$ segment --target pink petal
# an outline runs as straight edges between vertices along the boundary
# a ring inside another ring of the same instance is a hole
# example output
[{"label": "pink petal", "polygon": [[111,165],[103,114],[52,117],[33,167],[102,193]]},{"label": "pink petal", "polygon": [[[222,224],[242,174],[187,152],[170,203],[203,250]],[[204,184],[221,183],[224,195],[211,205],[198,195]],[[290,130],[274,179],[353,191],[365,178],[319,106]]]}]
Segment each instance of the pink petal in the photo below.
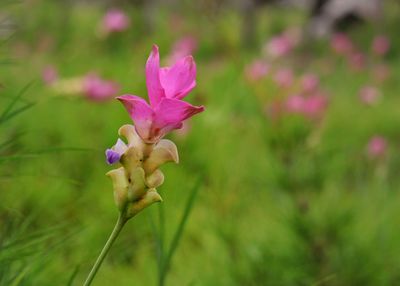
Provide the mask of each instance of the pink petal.
[{"label": "pink petal", "polygon": [[146,82],[150,104],[153,107],[157,106],[161,99],[165,97],[165,92],[162,86],[160,81],[160,77],[159,50],[157,45],[153,45],[152,51],[147,61],[146,66]]},{"label": "pink petal", "polygon": [[127,110],[131,118],[135,124],[135,128],[140,137],[144,140],[151,136],[151,130],[154,116],[154,112],[153,110],[144,99],[137,96],[131,95],[124,95],[116,98],[120,100]]},{"label": "pink petal", "polygon": [[174,129],[178,129],[182,127],[183,121],[187,119],[200,112],[204,111],[204,106],[194,106],[186,102],[179,100],[166,98],[161,101],[155,112],[156,113],[152,133],[155,138],[160,138],[170,131]]},{"label": "pink petal", "polygon": [[187,56],[176,63],[171,67],[162,68],[160,71],[160,78],[161,84],[165,91],[165,97],[170,98],[183,99],[196,85],[196,65],[192,56]]}]

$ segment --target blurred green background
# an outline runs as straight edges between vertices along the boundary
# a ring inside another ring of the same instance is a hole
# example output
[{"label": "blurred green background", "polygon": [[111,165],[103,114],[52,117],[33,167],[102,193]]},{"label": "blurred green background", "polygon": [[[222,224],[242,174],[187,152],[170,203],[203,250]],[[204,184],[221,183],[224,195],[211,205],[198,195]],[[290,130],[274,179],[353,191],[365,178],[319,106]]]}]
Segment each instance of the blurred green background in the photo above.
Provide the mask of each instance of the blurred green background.
[{"label": "blurred green background", "polygon": [[[284,6],[261,6],[254,11],[257,17],[251,27],[255,38],[243,41],[243,14],[239,5],[208,0],[156,3],[120,1],[116,2],[29,0],[19,2],[2,0],[0,7],[1,30],[0,65],[0,285],[81,285],[113,226],[117,216],[110,181],[104,174],[112,168],[105,163],[104,150],[116,143],[118,127],[131,121],[123,106],[115,100],[96,102],[69,88],[73,85],[71,79],[93,72],[120,85],[119,94],[130,93],[147,98],[144,68],[152,43],[158,43],[163,64],[173,51],[175,43],[184,37],[193,37],[198,44],[193,53],[197,66],[197,86],[188,98],[189,103],[206,106],[206,111],[190,120],[188,131],[169,135],[179,148],[180,165],[164,165],[165,182],[159,191],[164,200],[166,238],[169,242],[180,220],[188,195],[199,177],[202,181],[198,196],[171,266],[166,285],[400,285],[400,88],[398,79],[400,75],[400,6],[394,1],[385,3],[383,20],[347,27],[346,33],[365,60],[362,67],[352,67],[347,58],[332,51],[330,36],[314,39],[305,35],[285,57],[271,59],[265,52],[265,44],[291,27],[303,32],[309,20],[308,11]],[[158,218],[159,204],[150,207],[128,223],[108,256],[93,285],[157,285],[156,245],[151,225]],[[300,77],[308,73],[316,74],[329,102],[321,117],[312,119],[297,113],[273,116],[265,110],[297,92]],[[249,79],[246,70],[258,58],[272,69],[291,68],[295,78],[292,87],[286,89],[276,84],[271,73],[256,80]],[[131,20],[125,31],[105,35],[99,32],[99,24],[109,8],[121,8]],[[383,34],[390,40],[390,50],[384,55],[374,55],[370,47],[374,37]],[[379,100],[371,104],[360,101],[359,90],[371,85],[379,90]],[[58,80],[65,83],[57,86],[42,81],[42,73],[49,65],[58,71]],[[384,150],[373,153],[367,146],[376,135],[384,141]],[[391,73],[383,79],[373,77],[382,66]]]}]

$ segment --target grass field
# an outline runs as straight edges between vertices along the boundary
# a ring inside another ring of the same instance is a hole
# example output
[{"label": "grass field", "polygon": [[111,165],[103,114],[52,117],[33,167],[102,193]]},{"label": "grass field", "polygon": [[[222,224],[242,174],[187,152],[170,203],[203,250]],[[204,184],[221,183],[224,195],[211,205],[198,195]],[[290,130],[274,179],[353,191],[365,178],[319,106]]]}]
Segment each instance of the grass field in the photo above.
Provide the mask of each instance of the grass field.
[{"label": "grass field", "polygon": [[[205,106],[206,110],[190,120],[188,131],[168,134],[178,147],[181,163],[162,166],[166,181],[159,189],[163,202],[149,207],[127,224],[111,250],[92,285],[157,285],[157,244],[152,226],[157,223],[162,212],[163,237],[168,246],[177,228],[187,201],[197,181],[201,181],[197,197],[171,264],[166,285],[400,285],[400,117],[399,6],[388,3],[387,15],[379,27],[368,23],[354,28],[348,34],[365,60],[358,66],[332,50],[329,38],[298,44],[288,55],[274,60],[266,59],[262,51],[265,42],[290,27],[301,27],[307,19],[305,12],[273,7],[260,10],[256,33],[256,43],[248,50],[241,41],[241,21],[237,11],[228,9],[213,13],[188,1],[177,8],[162,7],[152,11],[153,28],[148,27],[149,16],[141,7],[123,6],[131,21],[128,30],[105,37],[99,36],[98,26],[106,10],[102,5],[75,4],[46,0],[4,4],[0,11],[12,19],[16,30],[11,36],[3,37],[0,54],[0,285],[81,285],[114,225],[118,212],[113,201],[112,184],[104,174],[111,169],[105,162],[104,151],[115,143],[119,126],[133,123],[122,105],[114,98],[100,103],[70,90],[72,79],[93,72],[120,85],[118,95],[129,93],[147,98],[144,68],[153,43],[159,44],[163,64],[176,41],[189,35],[197,40],[198,49],[193,53],[197,66],[197,86],[187,98],[190,103]],[[299,89],[301,76],[309,72],[318,76],[327,104],[316,118],[309,118],[298,112],[270,112],[275,102],[282,102]],[[246,72],[255,59],[267,60],[272,71],[260,79],[250,80]],[[374,55],[370,47],[374,36],[383,34],[390,38],[390,50],[383,56]],[[277,85],[271,73],[284,67],[293,70],[295,81],[287,88]],[[59,78],[66,84],[55,87],[42,81],[43,68],[51,65],[57,69]],[[363,103],[359,96],[360,89],[366,86],[377,87],[381,96],[372,103]],[[369,140],[377,136],[384,140],[383,150],[368,151]],[[375,75],[384,64],[391,74],[383,79]]]}]

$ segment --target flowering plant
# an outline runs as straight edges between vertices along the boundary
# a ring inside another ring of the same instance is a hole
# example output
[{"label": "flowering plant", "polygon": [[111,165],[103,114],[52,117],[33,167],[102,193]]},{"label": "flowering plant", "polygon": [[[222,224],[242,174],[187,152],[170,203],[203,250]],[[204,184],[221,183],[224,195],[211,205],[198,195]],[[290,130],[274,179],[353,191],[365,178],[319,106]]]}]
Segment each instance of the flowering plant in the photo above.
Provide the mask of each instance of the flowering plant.
[{"label": "flowering plant", "polygon": [[158,168],[166,162],[173,162],[178,163],[178,153],[176,145],[171,141],[163,138],[169,131],[183,127],[183,121],[204,110],[204,106],[194,106],[182,100],[196,85],[196,66],[192,57],[188,56],[176,62],[173,66],[160,68],[158,47],[154,45],[146,66],[146,82],[150,104],[140,97],[133,95],[125,95],[118,97],[125,107],[133,121],[135,125],[124,125],[119,130],[119,135],[125,138],[127,143],[119,139],[113,147],[106,150],[106,160],[108,164],[120,163],[122,166],[106,173],[112,179],[113,185],[115,202],[120,212],[118,221],[110,237],[99,256],[84,285],[90,285],[111,246],[127,221],[145,208],[154,203],[162,200],[156,189],[164,182],[164,175]]}]

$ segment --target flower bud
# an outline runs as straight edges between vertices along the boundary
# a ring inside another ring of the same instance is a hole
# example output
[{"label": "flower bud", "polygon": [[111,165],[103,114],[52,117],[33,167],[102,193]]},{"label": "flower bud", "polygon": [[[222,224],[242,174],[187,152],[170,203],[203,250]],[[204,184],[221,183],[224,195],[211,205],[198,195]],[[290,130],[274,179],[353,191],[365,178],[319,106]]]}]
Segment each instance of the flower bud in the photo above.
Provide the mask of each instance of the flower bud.
[{"label": "flower bud", "polygon": [[157,193],[156,189],[149,189],[145,195],[138,201],[133,204],[130,205],[127,212],[128,217],[132,217],[138,213],[145,208],[156,202],[162,202],[162,200],[161,196]]},{"label": "flower bud", "polygon": [[154,172],[157,168],[165,163],[169,162],[173,162],[177,163],[179,162],[179,158],[176,145],[172,141],[165,139],[161,139],[155,146],[147,159],[143,162],[143,167],[146,173],[146,174],[150,174]]},{"label": "flower bud", "polygon": [[128,200],[127,196],[128,192],[127,190],[129,186],[129,182],[126,176],[125,171],[123,167],[120,167],[120,168],[109,171],[106,175],[110,177],[112,181],[114,190],[114,196],[115,202],[119,210],[123,210],[128,202]]},{"label": "flower bud", "polygon": [[146,177],[146,183],[147,187],[152,188],[156,188],[162,185],[164,181],[164,177],[163,173],[159,170],[158,169],[150,175]]}]

